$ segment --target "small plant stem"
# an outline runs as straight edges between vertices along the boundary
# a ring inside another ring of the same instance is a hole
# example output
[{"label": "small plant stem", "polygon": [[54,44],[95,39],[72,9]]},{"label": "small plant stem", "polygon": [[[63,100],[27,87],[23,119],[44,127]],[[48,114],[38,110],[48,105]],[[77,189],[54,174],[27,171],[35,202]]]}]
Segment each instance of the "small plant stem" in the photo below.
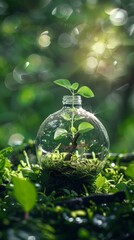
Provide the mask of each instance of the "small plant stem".
[{"label": "small plant stem", "polygon": [[26,152],[27,151],[23,151],[26,161],[28,167],[31,169],[31,166],[29,161],[28,156]]},{"label": "small plant stem", "polygon": [[71,128],[72,138],[74,138],[75,134],[73,130],[74,126],[74,92],[72,92],[72,110],[71,123]]},{"label": "small plant stem", "polygon": [[72,145],[70,150],[68,154],[66,155],[65,160],[70,160],[72,155],[75,151],[77,147],[77,141],[79,137],[79,133],[77,132],[74,136],[74,138],[72,140]]}]

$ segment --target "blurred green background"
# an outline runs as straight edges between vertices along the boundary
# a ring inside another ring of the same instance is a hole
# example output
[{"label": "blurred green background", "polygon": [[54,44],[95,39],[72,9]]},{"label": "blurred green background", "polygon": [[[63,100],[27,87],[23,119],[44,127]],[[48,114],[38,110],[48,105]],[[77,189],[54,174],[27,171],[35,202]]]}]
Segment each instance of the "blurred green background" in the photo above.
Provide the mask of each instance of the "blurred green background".
[{"label": "blurred green background", "polygon": [[95,98],[87,100],[83,100],[83,107],[88,110],[92,111],[102,122],[105,126],[109,134],[111,145],[111,151],[116,152],[130,152],[134,150],[134,54],[134,0],[118,0],[109,1],[97,0],[40,0],[36,1],[30,0],[0,0],[0,106],[0,148],[10,145],[20,144],[30,139],[35,139],[38,128],[42,121],[51,113],[61,108],[62,96],[68,92],[53,84],[54,80],[60,78],[66,78],[73,82],[77,81],[82,85],[87,85],[95,92]]}]

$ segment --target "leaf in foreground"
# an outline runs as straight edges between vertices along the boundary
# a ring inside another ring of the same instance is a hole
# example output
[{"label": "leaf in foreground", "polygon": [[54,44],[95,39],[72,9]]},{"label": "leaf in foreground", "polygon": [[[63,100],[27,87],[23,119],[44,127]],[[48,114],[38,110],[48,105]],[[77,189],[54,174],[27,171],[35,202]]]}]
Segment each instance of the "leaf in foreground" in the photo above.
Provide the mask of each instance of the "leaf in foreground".
[{"label": "leaf in foreground", "polygon": [[36,202],[37,198],[37,193],[35,188],[33,184],[27,180],[23,179],[24,178],[13,177],[14,189],[14,195],[16,199],[21,205],[23,207],[24,211],[28,213],[34,206]]}]

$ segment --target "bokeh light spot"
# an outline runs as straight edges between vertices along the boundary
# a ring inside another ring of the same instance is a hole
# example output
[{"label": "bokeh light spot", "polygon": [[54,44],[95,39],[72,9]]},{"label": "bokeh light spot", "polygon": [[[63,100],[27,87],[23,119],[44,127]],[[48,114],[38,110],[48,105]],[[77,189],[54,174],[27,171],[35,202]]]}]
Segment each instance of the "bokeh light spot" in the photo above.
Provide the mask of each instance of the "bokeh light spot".
[{"label": "bokeh light spot", "polygon": [[114,59],[113,65],[116,66],[117,66],[118,62],[115,60]]},{"label": "bokeh light spot", "polygon": [[28,67],[30,63],[28,62],[25,63],[25,68],[27,68]]},{"label": "bokeh light spot", "polygon": [[14,133],[16,134],[12,134],[9,139],[8,142],[9,145],[13,146],[17,145],[21,145],[22,144],[24,140],[24,136],[23,135],[19,133]]},{"label": "bokeh light spot", "polygon": [[13,77],[13,73],[11,72],[12,73],[8,73],[5,79],[5,82],[4,82],[7,89],[11,90],[12,91],[16,90],[17,88],[17,84],[14,78]]},{"label": "bokeh light spot", "polygon": [[88,7],[92,8],[96,7],[96,5],[98,2],[98,0],[87,0]]},{"label": "bokeh light spot", "polygon": [[134,35],[134,24],[132,24],[129,29],[129,35],[132,36]]},{"label": "bokeh light spot", "polygon": [[102,54],[104,53],[105,49],[105,44],[104,43],[99,41],[100,42],[95,43],[92,47],[92,50],[96,52],[96,53],[101,55]]},{"label": "bokeh light spot", "polygon": [[60,4],[60,5],[53,9],[52,14],[53,15],[54,15],[58,18],[63,18],[68,19],[73,12],[73,10],[71,6],[67,4]]},{"label": "bokeh light spot", "polygon": [[48,31],[45,31],[41,33],[38,39],[38,43],[40,47],[44,48],[48,47],[51,43],[51,39],[49,35],[48,36]]},{"label": "bokeh light spot", "polygon": [[71,46],[72,44],[73,46],[74,41],[73,37],[66,33],[64,33],[60,35],[58,41],[59,45],[64,48],[67,48]]},{"label": "bokeh light spot", "polygon": [[116,37],[113,35],[114,36],[110,36],[112,37],[108,39],[106,47],[109,49],[113,49],[117,47],[120,43],[120,40]]},{"label": "bokeh light spot", "polygon": [[51,68],[52,70],[53,64],[52,59],[48,58],[44,56],[37,54],[34,53],[30,55],[23,64],[20,64],[15,67],[13,71],[13,76],[17,83],[18,82],[20,84],[26,83],[30,82],[29,83],[37,81],[37,78],[39,78],[43,80],[47,78],[52,77],[52,73]]},{"label": "bokeh light spot", "polygon": [[52,0],[42,0],[41,3],[42,8],[44,8],[51,3]]},{"label": "bokeh light spot", "polygon": [[36,71],[40,69],[41,71],[41,65],[43,69],[42,63],[43,64],[41,56],[37,54],[31,54],[28,58],[28,60],[25,64],[26,67],[29,72],[38,72]]},{"label": "bokeh light spot", "polygon": [[6,18],[5,19],[2,24],[2,28],[3,32],[7,33],[5,34],[10,34],[16,32],[18,28],[20,25],[20,19],[16,16],[10,16]]},{"label": "bokeh light spot", "polygon": [[85,69],[87,73],[91,73],[94,72],[94,71],[96,68],[98,64],[98,60],[94,57],[90,56],[92,57],[87,58],[86,62]]},{"label": "bokeh light spot", "polygon": [[31,87],[31,88],[24,87],[24,89],[23,87],[20,93],[19,92],[18,99],[20,104],[26,106],[24,105],[28,105],[32,104],[36,97],[35,90],[35,89]]},{"label": "bokeh light spot", "polygon": [[29,235],[28,240],[36,240],[36,237],[34,236],[30,236]]},{"label": "bokeh light spot", "polygon": [[4,14],[6,11],[8,7],[7,3],[6,2],[1,0],[0,3],[0,15]]},{"label": "bokeh light spot", "polygon": [[110,19],[113,25],[117,26],[121,26],[125,24],[127,21],[127,19],[128,15],[126,10],[118,8],[116,8],[112,10],[110,14]]}]

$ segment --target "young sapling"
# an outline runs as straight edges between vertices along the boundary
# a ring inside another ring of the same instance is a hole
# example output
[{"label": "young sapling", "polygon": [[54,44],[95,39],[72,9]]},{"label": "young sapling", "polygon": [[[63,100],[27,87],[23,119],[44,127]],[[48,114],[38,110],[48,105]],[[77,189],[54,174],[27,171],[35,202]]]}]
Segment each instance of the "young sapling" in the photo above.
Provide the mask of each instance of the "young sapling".
[{"label": "young sapling", "polygon": [[74,99],[76,95],[81,95],[82,97],[89,98],[94,97],[94,94],[90,88],[86,86],[83,86],[79,87],[79,83],[77,82],[71,84],[69,80],[65,79],[57,79],[59,80],[55,80],[54,83],[64,88],[68,89],[71,94],[72,98],[71,115],[70,115],[67,113],[62,114],[63,119],[70,122],[70,126],[69,131],[67,129],[59,127],[56,130],[54,134],[54,140],[59,140],[63,138],[67,137],[71,140],[70,145],[69,154],[67,154],[66,159],[66,160],[70,160],[71,157],[74,152],[76,151],[77,147],[77,141],[80,135],[87,132],[92,130],[94,127],[91,123],[84,121],[80,123],[76,128],[75,126],[75,122],[82,119],[84,117],[81,117],[76,114],[75,115],[75,110]]}]

